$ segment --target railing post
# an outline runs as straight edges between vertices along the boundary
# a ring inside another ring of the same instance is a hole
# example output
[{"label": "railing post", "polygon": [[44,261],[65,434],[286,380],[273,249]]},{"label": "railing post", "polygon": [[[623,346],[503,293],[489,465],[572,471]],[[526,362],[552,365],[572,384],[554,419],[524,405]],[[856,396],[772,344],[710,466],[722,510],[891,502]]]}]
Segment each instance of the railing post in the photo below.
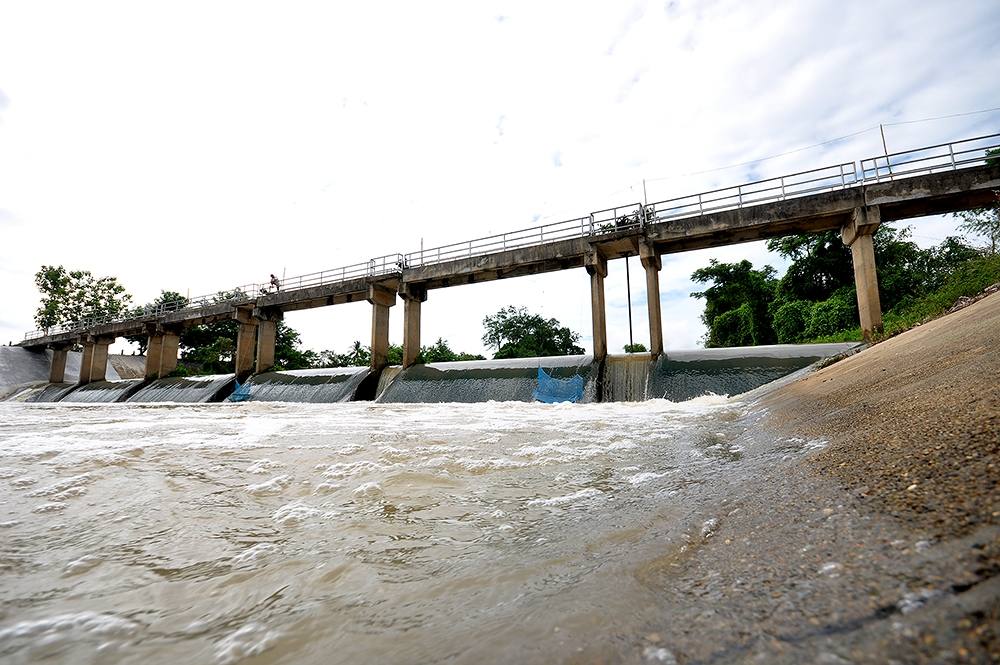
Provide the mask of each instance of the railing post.
[{"label": "railing post", "polygon": [[544,243],[544,227],[539,227],[540,235],[540,243]]},{"label": "railing post", "polygon": [[953,170],[956,170],[957,168],[952,144],[948,144],[950,158]]},{"label": "railing post", "polygon": [[700,192],[698,195],[698,202],[700,216],[704,214],[702,198],[702,194]]},{"label": "railing post", "polygon": [[738,185],[737,189],[738,193],[738,208],[742,208],[742,186]]},{"label": "railing post", "polygon": [[786,198],[785,183],[784,176],[780,177],[781,198],[784,199]]}]

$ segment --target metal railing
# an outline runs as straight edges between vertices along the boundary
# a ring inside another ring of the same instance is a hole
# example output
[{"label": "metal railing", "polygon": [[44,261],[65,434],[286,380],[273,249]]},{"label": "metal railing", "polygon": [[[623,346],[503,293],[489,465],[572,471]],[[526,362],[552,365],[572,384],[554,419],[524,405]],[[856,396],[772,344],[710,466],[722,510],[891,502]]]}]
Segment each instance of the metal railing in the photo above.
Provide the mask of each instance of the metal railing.
[{"label": "metal railing", "polygon": [[28,340],[62,333],[88,330],[97,326],[130,322],[139,322],[165,314],[185,310],[194,312],[217,304],[235,304],[255,302],[261,297],[344,282],[359,278],[371,278],[400,273],[404,263],[403,256],[399,253],[374,258],[362,263],[287,278],[279,281],[280,289],[269,283],[255,283],[238,286],[212,294],[163,302],[153,305],[147,305],[131,309],[114,316],[89,317],[76,321],[26,333],[23,339]]},{"label": "metal railing", "polygon": [[988,151],[1000,150],[1000,134],[992,134],[906,151],[877,156],[861,160],[861,171],[863,179],[867,181],[872,180],[876,182],[964,168],[985,163]]},{"label": "metal railing", "polygon": [[[1000,132],[968,139],[863,159],[860,163],[848,162],[646,204],[633,203],[593,212],[585,216],[408,253],[388,255],[353,265],[282,279],[281,290],[291,291],[345,281],[350,279],[403,273],[402,270],[579,238],[588,238],[620,231],[641,231],[649,224],[659,223],[850,188],[855,186],[984,164],[992,151],[1000,151]],[[130,312],[125,316],[90,319],[26,333],[25,340],[59,333],[88,329],[98,325],[138,320],[182,309],[198,309],[223,302],[256,301],[258,297],[274,295],[276,291],[268,284],[250,284],[214,294]]]}]

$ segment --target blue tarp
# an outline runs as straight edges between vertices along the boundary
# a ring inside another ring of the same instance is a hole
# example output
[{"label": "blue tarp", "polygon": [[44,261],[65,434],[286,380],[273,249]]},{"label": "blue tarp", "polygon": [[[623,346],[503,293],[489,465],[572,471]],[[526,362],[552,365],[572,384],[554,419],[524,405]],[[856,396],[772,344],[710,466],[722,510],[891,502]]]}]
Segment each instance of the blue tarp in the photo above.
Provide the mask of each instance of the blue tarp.
[{"label": "blue tarp", "polygon": [[249,400],[251,396],[250,391],[250,386],[247,384],[240,384],[237,380],[234,391],[229,397],[228,400],[232,402],[240,402]]},{"label": "blue tarp", "polygon": [[584,390],[584,378],[578,374],[568,379],[562,379],[554,378],[547,374],[543,368],[538,367],[538,385],[532,394],[535,400],[546,403],[569,402],[577,402],[582,399]]}]

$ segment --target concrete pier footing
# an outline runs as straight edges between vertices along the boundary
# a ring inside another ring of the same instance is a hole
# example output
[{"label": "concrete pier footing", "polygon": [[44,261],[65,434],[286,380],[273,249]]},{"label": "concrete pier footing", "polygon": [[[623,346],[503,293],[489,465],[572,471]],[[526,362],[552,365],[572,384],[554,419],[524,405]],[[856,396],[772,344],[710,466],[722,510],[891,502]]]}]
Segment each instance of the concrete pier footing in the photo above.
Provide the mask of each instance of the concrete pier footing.
[{"label": "concrete pier footing", "polygon": [[389,327],[389,308],[395,305],[396,291],[388,289],[377,284],[369,284],[367,299],[372,306],[371,357],[371,368],[376,370],[381,369],[388,365]]},{"label": "concrete pier footing", "polygon": [[870,342],[875,334],[883,330],[883,326],[873,241],[872,236],[880,224],[880,209],[876,206],[856,208],[850,222],[841,229],[842,240],[851,249],[861,330],[865,340]]},{"label": "concrete pier footing", "polygon": [[662,322],[659,289],[659,272],[662,266],[661,258],[652,246],[642,242],[639,246],[640,260],[645,270],[647,303],[650,337],[650,353],[654,358],[663,353]]},{"label": "concrete pier footing", "polygon": [[595,362],[603,361],[607,355],[607,337],[604,280],[607,275],[607,260],[596,252],[591,252],[586,255],[585,264],[586,270],[590,276],[593,340],[593,354]]}]

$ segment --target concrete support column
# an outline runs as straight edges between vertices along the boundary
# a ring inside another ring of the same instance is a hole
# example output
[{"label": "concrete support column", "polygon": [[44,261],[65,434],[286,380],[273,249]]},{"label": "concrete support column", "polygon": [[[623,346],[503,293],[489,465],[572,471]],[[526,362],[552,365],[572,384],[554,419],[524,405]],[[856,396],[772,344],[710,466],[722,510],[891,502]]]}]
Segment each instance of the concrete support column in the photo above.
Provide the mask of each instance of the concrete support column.
[{"label": "concrete support column", "polygon": [[161,378],[163,375],[161,371],[161,363],[163,335],[154,331],[148,335],[147,342],[144,378],[149,380]]},{"label": "concrete support column", "polygon": [[150,331],[148,339],[146,354],[145,378],[151,380],[166,377],[175,370],[178,362],[179,340],[179,334],[153,326]]},{"label": "concrete support column", "polygon": [[52,357],[50,367],[50,374],[49,379],[50,383],[63,383],[65,379],[65,370],[68,353],[68,348],[64,347],[52,347]]},{"label": "concrete support column", "polygon": [[261,320],[257,329],[257,345],[256,364],[255,369],[256,373],[261,373],[269,370],[274,367],[275,359],[275,353],[276,331],[277,321],[271,320]]},{"label": "concrete support column", "polygon": [[850,223],[843,227],[841,231],[842,240],[851,249],[855,280],[860,322],[864,339],[870,343],[875,333],[881,332],[883,328],[877,274],[872,236],[880,224],[880,212],[877,206],[855,209]]},{"label": "concrete support column", "polygon": [[162,337],[162,343],[160,365],[160,375],[163,377],[170,375],[177,367],[179,356],[179,346],[180,338],[179,334],[171,332],[165,332]]},{"label": "concrete support column", "polygon": [[113,337],[88,336],[84,342],[84,349],[82,355],[79,384],[85,384],[92,382],[105,380],[109,346],[114,341]]},{"label": "concrete support column", "polygon": [[416,362],[421,346],[421,304],[427,300],[427,292],[426,288],[403,284],[399,292],[404,302],[404,321],[403,364],[404,368],[412,366]]},{"label": "concrete support column", "polygon": [[607,336],[604,285],[604,280],[607,275],[607,261],[596,252],[591,252],[585,258],[585,267],[590,276],[591,284],[592,325],[593,333],[593,352],[595,361],[603,361],[607,355]]},{"label": "concrete support column", "polygon": [[639,245],[641,263],[645,270],[647,303],[650,334],[650,353],[654,358],[663,353],[662,322],[659,289],[659,272],[662,266],[660,257],[652,246],[645,243]]},{"label": "concrete support column", "polygon": [[254,366],[256,339],[258,326],[256,321],[240,321],[237,339],[237,346],[235,356],[235,373],[239,381],[243,381],[252,374]]},{"label": "concrete support column", "polygon": [[377,284],[369,284],[367,299],[372,305],[371,358],[371,368],[377,370],[385,367],[388,363],[387,357],[389,342],[389,308],[395,305],[396,291]]}]

